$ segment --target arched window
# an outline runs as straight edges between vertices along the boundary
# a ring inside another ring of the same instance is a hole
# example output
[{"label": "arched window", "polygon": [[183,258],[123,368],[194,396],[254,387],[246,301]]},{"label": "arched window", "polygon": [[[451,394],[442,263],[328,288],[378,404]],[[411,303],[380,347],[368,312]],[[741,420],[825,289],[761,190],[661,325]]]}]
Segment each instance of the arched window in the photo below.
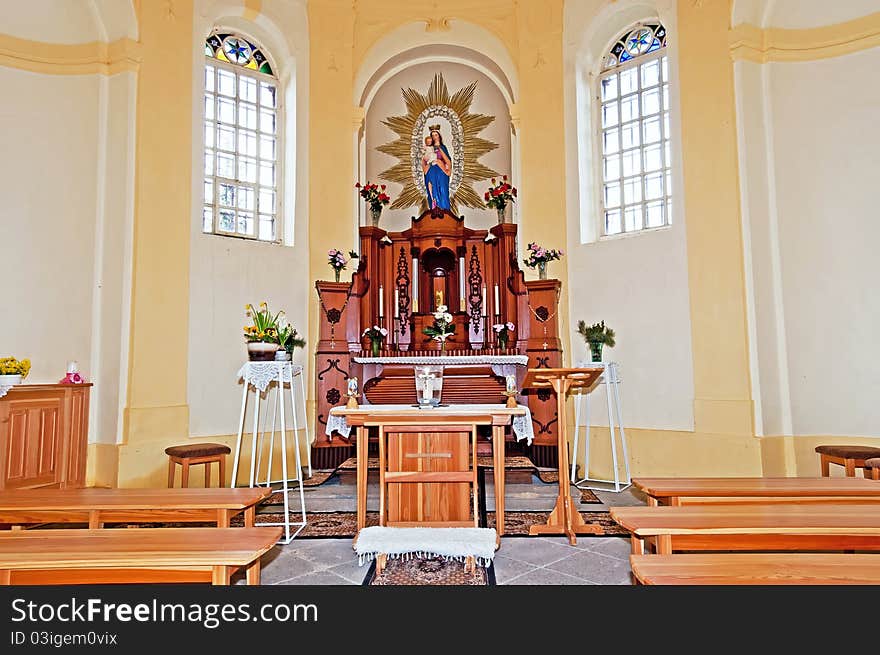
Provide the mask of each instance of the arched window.
[{"label": "arched window", "polygon": [[668,65],[666,51],[666,30],[660,23],[638,24],[622,35],[604,58],[599,76],[598,103],[599,146],[601,154],[601,200],[602,233],[608,236],[669,225],[672,187],[670,173],[671,169]]},{"label": "arched window", "polygon": [[205,137],[203,223],[203,232],[276,242],[281,240],[279,224],[280,206],[279,190],[282,144],[281,94],[278,80],[269,61],[260,47],[241,35],[218,31],[211,34],[205,41],[205,56],[204,133]]}]

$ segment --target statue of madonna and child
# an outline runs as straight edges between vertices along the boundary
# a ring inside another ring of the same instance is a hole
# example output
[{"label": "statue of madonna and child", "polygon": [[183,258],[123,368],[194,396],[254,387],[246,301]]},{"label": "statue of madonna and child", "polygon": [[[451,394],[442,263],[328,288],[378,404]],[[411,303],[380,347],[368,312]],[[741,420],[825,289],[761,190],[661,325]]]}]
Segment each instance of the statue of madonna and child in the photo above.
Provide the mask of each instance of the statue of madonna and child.
[{"label": "statue of madonna and child", "polygon": [[450,198],[450,179],[452,171],[452,163],[449,151],[443,140],[440,130],[440,125],[430,125],[429,134],[425,136],[423,151],[421,158],[421,167],[423,174],[429,209],[451,209]]}]

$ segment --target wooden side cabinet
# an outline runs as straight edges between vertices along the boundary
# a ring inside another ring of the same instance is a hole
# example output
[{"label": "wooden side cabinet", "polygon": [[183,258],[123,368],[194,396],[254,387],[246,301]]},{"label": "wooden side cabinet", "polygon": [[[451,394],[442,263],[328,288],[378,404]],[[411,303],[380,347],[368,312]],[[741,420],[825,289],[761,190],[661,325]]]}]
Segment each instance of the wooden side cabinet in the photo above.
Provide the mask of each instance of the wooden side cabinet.
[{"label": "wooden side cabinet", "polygon": [[90,384],[73,384],[19,385],[11,389],[0,401],[0,489],[38,488],[43,487],[74,488],[85,486]]}]

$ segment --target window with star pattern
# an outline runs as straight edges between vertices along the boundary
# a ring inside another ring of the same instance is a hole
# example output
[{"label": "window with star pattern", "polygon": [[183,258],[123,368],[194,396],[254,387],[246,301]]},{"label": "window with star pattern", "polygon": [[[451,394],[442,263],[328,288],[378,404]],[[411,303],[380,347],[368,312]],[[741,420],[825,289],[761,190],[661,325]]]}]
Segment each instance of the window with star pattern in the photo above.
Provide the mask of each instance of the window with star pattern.
[{"label": "window with star pattern", "polygon": [[263,49],[248,38],[232,33],[214,32],[205,41],[204,135],[205,142],[202,232],[278,243],[281,238],[278,218],[280,214],[279,184],[281,177],[281,96],[279,82]]},{"label": "window with star pattern", "polygon": [[662,24],[650,23],[633,26],[615,42],[602,63],[597,92],[599,139],[602,166],[600,203],[603,235],[610,236],[669,225],[672,199],[668,60],[666,52],[666,30]]}]

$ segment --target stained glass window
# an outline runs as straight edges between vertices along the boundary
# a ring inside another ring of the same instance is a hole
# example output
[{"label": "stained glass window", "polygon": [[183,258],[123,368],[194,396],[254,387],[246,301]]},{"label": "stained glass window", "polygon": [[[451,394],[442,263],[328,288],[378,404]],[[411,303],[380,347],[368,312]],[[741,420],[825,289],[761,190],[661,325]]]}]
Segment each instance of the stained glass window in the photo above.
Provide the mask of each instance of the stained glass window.
[{"label": "stained glass window", "polygon": [[279,205],[281,117],[281,100],[278,82],[262,49],[251,41],[239,35],[226,33],[215,33],[206,38],[205,49],[204,131],[205,147],[204,170],[203,232],[271,241],[281,240],[278,228]]},{"label": "stained glass window", "polygon": [[600,195],[603,234],[607,236],[669,225],[672,195],[668,60],[666,53],[666,29],[660,24],[655,23],[634,26],[617,40],[604,61],[603,71],[599,78],[598,100],[599,114],[597,121],[602,162],[601,179],[602,191]]}]

